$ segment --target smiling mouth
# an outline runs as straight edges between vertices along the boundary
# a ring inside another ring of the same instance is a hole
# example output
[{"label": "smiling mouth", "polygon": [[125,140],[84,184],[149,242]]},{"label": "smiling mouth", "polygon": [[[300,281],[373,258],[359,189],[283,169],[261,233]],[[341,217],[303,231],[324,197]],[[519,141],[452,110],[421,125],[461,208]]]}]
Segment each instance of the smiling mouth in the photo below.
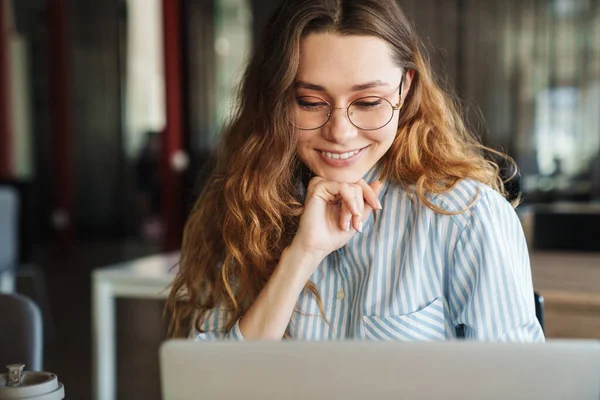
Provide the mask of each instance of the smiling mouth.
[{"label": "smiling mouth", "polygon": [[328,158],[337,160],[338,159],[347,159],[357,154],[361,151],[367,148],[368,146],[352,151],[343,153],[334,153],[318,150],[322,155],[328,157]]}]

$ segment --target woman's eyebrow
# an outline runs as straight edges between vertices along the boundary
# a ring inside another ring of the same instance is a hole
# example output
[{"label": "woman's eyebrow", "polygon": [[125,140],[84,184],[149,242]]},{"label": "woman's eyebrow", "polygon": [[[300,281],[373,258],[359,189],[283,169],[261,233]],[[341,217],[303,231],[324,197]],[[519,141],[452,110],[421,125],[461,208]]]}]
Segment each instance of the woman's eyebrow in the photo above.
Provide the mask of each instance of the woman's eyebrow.
[{"label": "woman's eyebrow", "polygon": [[[373,81],[355,85],[351,87],[351,92],[356,92],[377,87],[385,86],[389,86],[389,83],[379,80]],[[323,86],[302,81],[296,81],[294,84],[295,88],[302,88],[322,92],[326,92],[326,90]]]},{"label": "woman's eyebrow", "polygon": [[385,86],[389,86],[389,83],[379,80],[375,80],[377,81],[373,81],[365,83],[352,86],[351,91],[354,92],[360,91],[377,87]]},{"label": "woman's eyebrow", "polygon": [[302,81],[297,81],[295,82],[294,83],[294,87],[297,88],[302,88],[317,91],[325,92],[327,90],[322,86]]}]

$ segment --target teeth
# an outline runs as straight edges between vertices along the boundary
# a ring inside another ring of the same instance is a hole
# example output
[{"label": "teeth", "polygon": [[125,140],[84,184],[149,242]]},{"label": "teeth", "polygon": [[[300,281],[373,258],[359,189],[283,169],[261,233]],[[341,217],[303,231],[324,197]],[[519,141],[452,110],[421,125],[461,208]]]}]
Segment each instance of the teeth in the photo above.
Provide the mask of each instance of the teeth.
[{"label": "teeth", "polygon": [[332,159],[346,159],[351,157],[359,152],[359,150],[355,151],[341,154],[326,152],[320,152],[324,155]]}]

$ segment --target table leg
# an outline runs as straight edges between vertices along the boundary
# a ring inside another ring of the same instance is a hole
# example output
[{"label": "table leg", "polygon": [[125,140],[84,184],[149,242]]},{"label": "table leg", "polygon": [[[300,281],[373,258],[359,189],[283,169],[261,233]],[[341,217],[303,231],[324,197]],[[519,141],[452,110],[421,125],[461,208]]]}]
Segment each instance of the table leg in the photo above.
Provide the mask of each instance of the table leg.
[{"label": "table leg", "polygon": [[99,280],[94,280],[93,285],[92,315],[93,313],[92,328],[93,380],[93,398],[96,400],[116,400],[116,353],[115,312],[115,299],[111,288],[110,283]]}]

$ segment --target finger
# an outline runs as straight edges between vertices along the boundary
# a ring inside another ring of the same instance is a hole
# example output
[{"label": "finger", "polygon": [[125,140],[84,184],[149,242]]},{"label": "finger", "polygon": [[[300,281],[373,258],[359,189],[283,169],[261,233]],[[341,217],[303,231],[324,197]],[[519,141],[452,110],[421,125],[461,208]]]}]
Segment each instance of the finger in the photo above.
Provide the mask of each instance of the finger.
[{"label": "finger", "polygon": [[[370,204],[366,204],[364,208],[365,211],[363,217],[361,217],[361,221],[359,224],[359,231],[362,232],[362,226],[365,220],[368,218],[369,214],[375,210],[381,210],[382,208],[381,204],[378,197],[381,192],[383,185],[381,181],[374,181],[367,185],[365,184],[369,188],[362,193],[367,193],[370,198],[369,200],[371,203],[375,203],[376,207],[374,209]],[[373,196],[375,200],[371,197]]]},{"label": "finger", "polygon": [[377,196],[379,196],[383,188],[383,183],[381,180],[377,180],[375,181],[370,183],[369,186],[371,186],[375,192]]},{"label": "finger", "polygon": [[363,217],[361,216],[356,216],[356,215],[352,217],[352,226],[356,231],[361,232],[362,232],[363,221]]},{"label": "finger", "polygon": [[349,231],[351,223],[352,215],[352,214],[348,207],[346,203],[342,201],[341,207],[340,220],[340,225],[341,229],[345,231]]},{"label": "finger", "polygon": [[348,208],[348,207],[345,202],[342,201],[341,205],[340,220],[340,229],[344,231],[349,231],[350,229],[350,224],[352,220],[352,213]]},{"label": "finger", "polygon": [[314,198],[320,198],[327,204],[331,203],[336,201],[338,194],[338,188],[334,185],[320,177],[316,176],[309,181],[306,194],[306,200]]},{"label": "finger", "polygon": [[319,198],[323,200],[326,204],[341,203],[346,202],[351,213],[357,215],[361,214],[356,203],[354,194],[347,183],[342,183],[326,180],[315,176],[309,183],[307,191],[306,199]]},{"label": "finger", "polygon": [[363,195],[363,190],[360,186],[356,185],[351,185],[351,187],[354,192],[356,201],[361,215],[357,216],[353,216],[352,225],[356,231],[362,232],[362,227],[364,216],[366,215],[365,211],[370,211],[365,209],[365,205]]},{"label": "finger", "polygon": [[362,190],[362,194],[364,199],[369,206],[373,209],[377,210],[381,210],[382,208],[381,204],[378,198],[382,185],[380,181],[375,181],[368,184],[362,179],[356,183]]},{"label": "finger", "polygon": [[342,199],[342,201],[346,203],[349,209],[353,215],[357,216],[361,216],[362,214],[358,206],[356,198],[356,194],[349,184],[340,184],[339,194]]},{"label": "finger", "polygon": [[364,215],[365,200],[363,196],[363,188],[358,185],[351,185],[352,189],[353,189],[359,212]]}]

